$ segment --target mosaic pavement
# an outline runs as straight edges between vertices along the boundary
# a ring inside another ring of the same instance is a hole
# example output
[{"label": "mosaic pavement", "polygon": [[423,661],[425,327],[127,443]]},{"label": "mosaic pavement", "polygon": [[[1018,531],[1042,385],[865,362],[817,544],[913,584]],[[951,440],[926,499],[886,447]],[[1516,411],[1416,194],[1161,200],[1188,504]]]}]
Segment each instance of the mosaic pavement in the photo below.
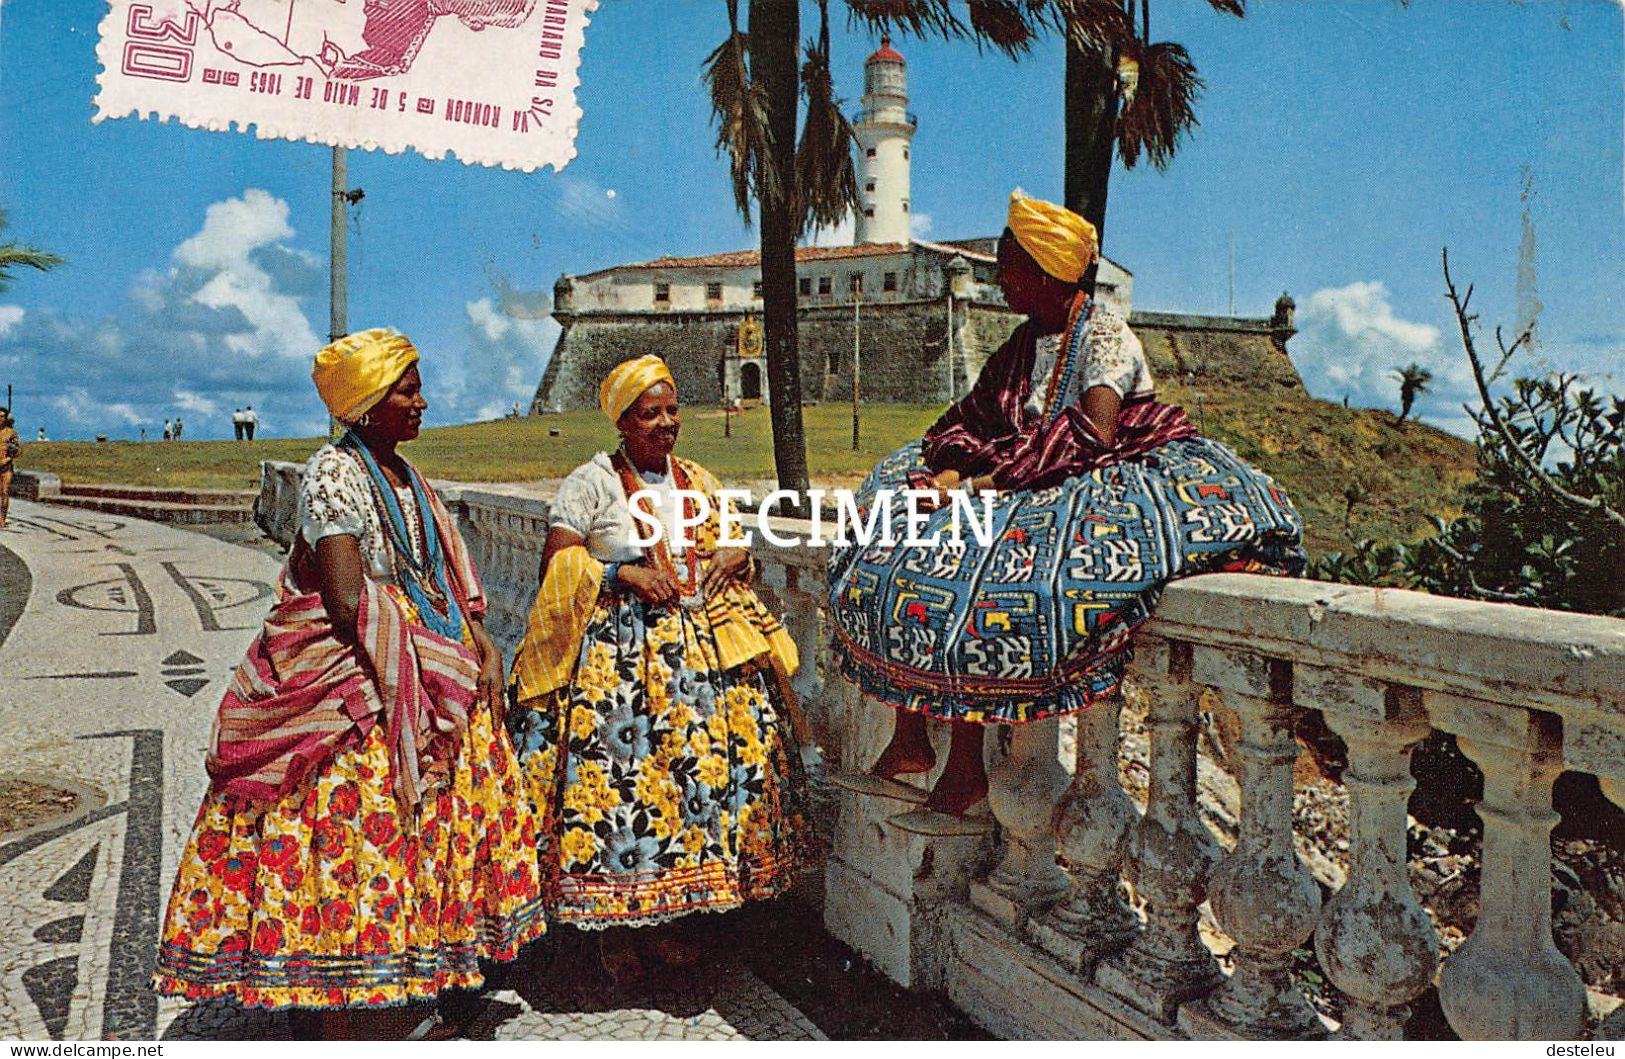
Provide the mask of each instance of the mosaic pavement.
[{"label": "mosaic pavement", "polygon": [[[10,526],[0,533],[0,733],[0,777],[45,784],[80,796],[71,815],[0,837],[0,1039],[264,1038],[288,1035],[286,1017],[245,1012],[233,1006],[161,1000],[147,988],[164,898],[206,782],[202,763],[217,700],[268,607],[279,564],[267,555],[195,534],[134,520],[13,501]],[[503,1039],[818,1039],[819,1029],[748,970],[708,968],[702,983],[683,988],[655,987],[604,1010],[588,1010],[533,976],[509,975],[517,987],[490,993],[473,1033]]]}]

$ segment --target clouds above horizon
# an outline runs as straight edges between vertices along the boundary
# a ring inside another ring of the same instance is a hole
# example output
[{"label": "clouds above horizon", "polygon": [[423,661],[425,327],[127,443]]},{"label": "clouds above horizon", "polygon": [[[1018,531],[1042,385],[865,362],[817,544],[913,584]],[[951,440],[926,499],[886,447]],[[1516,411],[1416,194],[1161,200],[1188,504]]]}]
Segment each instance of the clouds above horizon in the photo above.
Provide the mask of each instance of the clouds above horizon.
[{"label": "clouds above horizon", "polygon": [[1460,349],[1447,345],[1441,328],[1430,323],[1405,319],[1395,312],[1387,286],[1379,281],[1356,281],[1345,286],[1316,290],[1299,305],[1297,316],[1298,333],[1290,347],[1292,358],[1312,395],[1337,402],[1346,396],[1353,406],[1399,409],[1399,385],[1395,371],[1414,362],[1433,373],[1428,391],[1418,398],[1412,414],[1454,433],[1472,435],[1472,423],[1460,406],[1474,394],[1470,371]]},{"label": "clouds above horizon", "polygon": [[[228,437],[230,411],[251,403],[260,411],[267,435],[314,435],[325,429],[325,414],[311,389],[309,361],[322,342],[311,320],[322,313],[326,295],[326,260],[297,244],[287,202],[263,190],[249,187],[240,195],[208,205],[198,230],[173,248],[166,261],[142,271],[128,283],[126,310],[111,318],[87,318],[57,309],[0,305],[0,374],[17,385],[19,413],[28,430],[43,424],[51,437],[135,437],[141,429],[157,438],[165,419],[178,415],[187,422],[187,438]],[[517,319],[535,306],[514,304],[500,295],[467,303],[463,341],[440,357],[425,382],[440,423],[504,415],[515,401],[527,407],[559,328],[551,319]]]}]

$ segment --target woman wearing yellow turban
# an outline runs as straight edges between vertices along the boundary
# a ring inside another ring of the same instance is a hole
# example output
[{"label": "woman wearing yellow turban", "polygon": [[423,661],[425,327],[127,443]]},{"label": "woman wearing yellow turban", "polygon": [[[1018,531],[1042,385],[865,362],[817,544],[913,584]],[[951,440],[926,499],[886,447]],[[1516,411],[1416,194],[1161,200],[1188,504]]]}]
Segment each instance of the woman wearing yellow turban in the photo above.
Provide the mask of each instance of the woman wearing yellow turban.
[{"label": "woman wearing yellow turban", "polygon": [[[788,890],[800,876],[802,827],[792,769],[800,765],[786,721],[788,678],[798,664],[793,641],[751,590],[749,555],[741,548],[719,548],[718,481],[700,465],[672,454],[681,424],[675,381],[661,358],[649,356],[621,363],[602,383],[601,408],[623,439],[617,452],[600,453],[567,476],[553,501],[538,596],[513,670],[510,730],[523,761],[546,839],[542,844],[549,911],[560,922],[591,929],[654,925],[697,911],[723,910]],[[712,513],[687,544],[669,539],[641,548],[630,497],[668,527],[676,510],[700,517],[686,493],[708,496]],[[619,930],[604,936],[600,952],[606,971],[619,980],[640,973],[636,939]],[[692,956],[670,931],[641,947],[669,961]]]},{"label": "woman wearing yellow turban", "polygon": [[[427,1007],[445,990],[479,987],[482,960],[509,960],[544,929],[532,820],[519,767],[501,723],[502,656],[483,626],[485,599],[463,542],[441,501],[396,447],[417,437],[425,408],[415,348],[403,335],[378,328],[341,338],[318,353],[312,375],[322,400],[348,431],[311,457],[300,484],[299,532],[278,585],[276,603],[220,704],[207,764],[212,784],[179,862],[153,979],[159,991],[195,999],[227,995],[250,1007],[320,1009],[325,1036],[389,1035],[412,1026],[431,1034],[440,1015]],[[405,1020],[366,1010],[411,1005]]]},{"label": "woman wearing yellow turban", "polygon": [[[925,803],[928,809],[962,816],[986,795],[981,724],[1022,723],[1078,710],[1117,691],[1133,629],[1147,618],[1161,587],[1172,578],[1214,570],[1296,573],[1303,567],[1298,516],[1272,481],[1219,443],[1202,438],[1180,409],[1157,402],[1143,348],[1121,315],[1090,296],[1090,270],[1098,255],[1097,233],[1088,221],[1063,207],[1015,193],[998,249],[999,283],[1008,307],[1027,318],[987,362],[969,394],[945,411],[922,439],[881,460],[859,491],[860,505],[885,488],[984,491],[996,492],[991,547],[970,538],[946,549],[875,545],[837,549],[830,560],[830,615],[842,671],[866,692],[898,709],[894,737],[870,771],[883,779],[928,772],[936,765],[926,719],[955,720],[947,766]],[[945,528],[949,513],[941,509],[920,536],[927,540]]]}]

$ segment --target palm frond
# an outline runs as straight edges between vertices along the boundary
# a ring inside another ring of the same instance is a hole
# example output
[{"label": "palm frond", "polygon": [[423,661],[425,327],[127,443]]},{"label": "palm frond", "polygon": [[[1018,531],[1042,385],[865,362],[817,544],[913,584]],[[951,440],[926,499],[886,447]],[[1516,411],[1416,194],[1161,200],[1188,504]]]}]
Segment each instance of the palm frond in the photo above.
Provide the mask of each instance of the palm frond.
[{"label": "palm frond", "polygon": [[[65,263],[62,257],[14,242],[0,243],[0,293],[7,289],[13,268],[31,268],[43,272],[48,271]],[[9,212],[0,206],[0,233],[9,225]]]},{"label": "palm frond", "polygon": [[1014,58],[1030,50],[1033,43],[1045,28],[1042,18],[1043,4],[1033,4],[1030,0],[967,0],[969,26],[979,50],[985,43]]},{"label": "palm frond", "polygon": [[756,192],[758,178],[764,180],[770,193],[777,193],[773,167],[767,163],[768,128],[765,94],[761,86],[752,82],[747,67],[749,37],[737,28],[737,2],[729,0],[731,31],[729,37],[704,60],[703,79],[710,97],[717,128],[716,151],[729,159],[731,180],[736,206],[748,223],[750,219],[750,203]]},{"label": "palm frond", "polygon": [[1239,18],[1245,17],[1245,0],[1208,0],[1209,5],[1220,13],[1232,15]]},{"label": "palm frond", "polygon": [[967,27],[954,10],[954,0],[846,0],[851,22],[862,26],[872,33],[898,32],[921,38],[934,36],[946,39],[958,39],[967,35]]},{"label": "palm frond", "polygon": [[1118,152],[1126,168],[1134,168],[1142,154],[1158,169],[1165,169],[1171,161],[1181,137],[1198,124],[1194,111],[1194,102],[1203,85],[1185,48],[1177,43],[1163,42],[1144,47],[1136,57],[1139,65],[1137,89],[1117,117]]},{"label": "palm frond", "polygon": [[827,0],[820,0],[820,38],[808,41],[801,77],[806,110],[795,160],[797,202],[793,203],[797,238],[811,227],[833,227],[860,206],[853,157],[853,134],[851,125],[842,109],[842,100],[835,97],[831,71]]},{"label": "palm frond", "polygon": [[1116,0],[1052,0],[1038,17],[1065,36],[1074,47],[1088,51],[1107,51],[1127,45],[1136,38],[1132,15]]}]

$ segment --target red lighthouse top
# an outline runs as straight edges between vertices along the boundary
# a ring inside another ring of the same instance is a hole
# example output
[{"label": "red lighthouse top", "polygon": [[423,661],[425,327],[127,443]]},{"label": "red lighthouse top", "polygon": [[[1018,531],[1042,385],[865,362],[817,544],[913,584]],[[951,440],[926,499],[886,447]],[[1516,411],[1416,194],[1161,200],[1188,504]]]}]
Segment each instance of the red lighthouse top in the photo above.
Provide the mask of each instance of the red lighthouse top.
[{"label": "red lighthouse top", "polygon": [[885,61],[901,63],[905,62],[903,56],[891,47],[891,38],[887,35],[883,35],[880,48],[869,57],[867,61],[871,63]]}]

